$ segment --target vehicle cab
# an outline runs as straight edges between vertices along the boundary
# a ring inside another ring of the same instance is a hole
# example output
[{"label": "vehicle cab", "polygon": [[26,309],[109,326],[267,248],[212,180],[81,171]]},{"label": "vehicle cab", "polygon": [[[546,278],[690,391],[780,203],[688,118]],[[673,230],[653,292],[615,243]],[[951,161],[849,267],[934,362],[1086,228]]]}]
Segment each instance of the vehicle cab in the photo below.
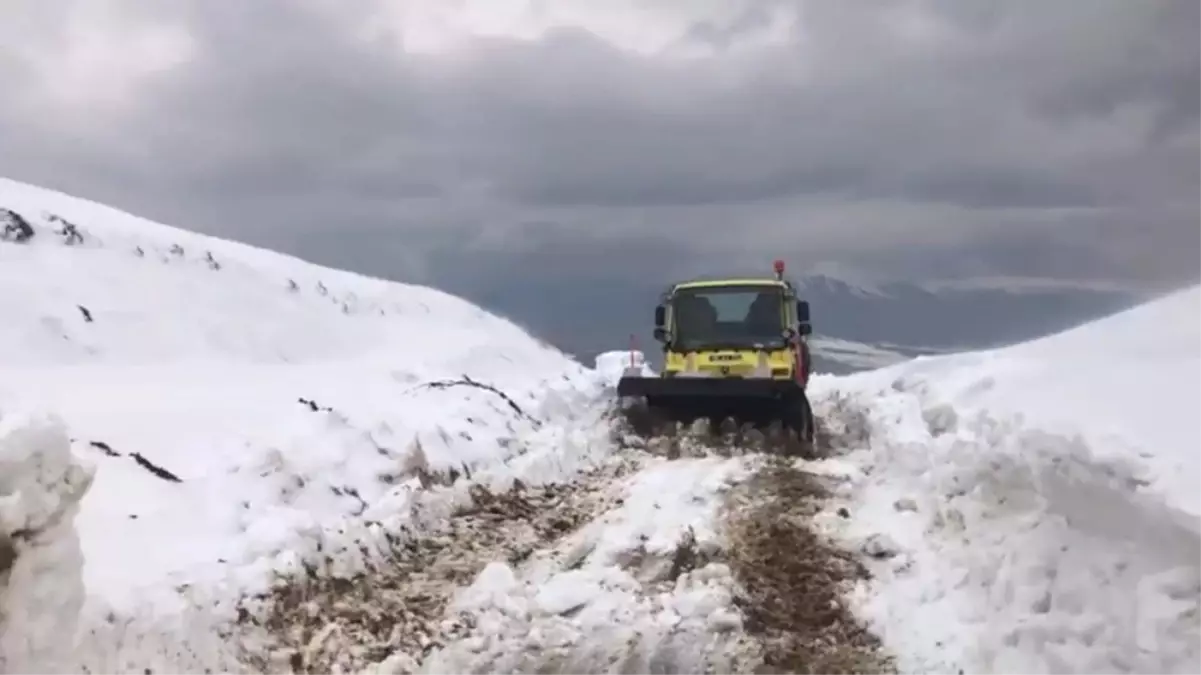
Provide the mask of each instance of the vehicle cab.
[{"label": "vehicle cab", "polygon": [[695,280],[675,284],[664,293],[655,311],[654,338],[662,344],[665,354],[664,376],[741,377],[768,377],[774,379],[803,379],[798,364],[807,380],[808,364],[806,338],[811,332],[808,302],[799,299],[794,285],[783,277],[783,261],[776,261],[774,277]]}]

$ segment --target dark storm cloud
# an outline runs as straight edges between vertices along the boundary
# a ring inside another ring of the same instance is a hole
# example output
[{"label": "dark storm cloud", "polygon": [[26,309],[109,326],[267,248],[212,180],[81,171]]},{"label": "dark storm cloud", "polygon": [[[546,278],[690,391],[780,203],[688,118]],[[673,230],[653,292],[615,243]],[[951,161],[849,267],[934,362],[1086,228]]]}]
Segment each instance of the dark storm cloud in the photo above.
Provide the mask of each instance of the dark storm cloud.
[{"label": "dark storm cloud", "polygon": [[[1195,278],[1198,231],[1198,4],[1192,1],[1110,0],[999,3],[992,0],[932,0],[910,38],[896,29],[909,3],[801,2],[801,19],[789,44],[710,60],[682,62],[628,53],[581,29],[555,30],[537,42],[486,39],[451,57],[409,54],[355,36],[364,2],[329,7],[290,0],[180,3],[197,46],[190,62],[150,79],[123,114],[23,134],[30,112],[0,111],[0,172],[103,199],[162,220],[310,253],[314,257],[393,276],[428,275],[431,261],[473,259],[482,288],[537,265],[581,276],[666,273],[660,253],[675,250],[673,270],[727,261],[740,265],[786,253],[804,264],[834,257],[903,275],[938,269],[1073,276],[1102,274],[1143,283]],[[724,25],[696,22],[685,39],[717,46],[731,45],[788,2],[750,2],[743,16]],[[0,58],[0,78],[19,80]],[[1056,262],[1045,252],[1072,249]]]}]

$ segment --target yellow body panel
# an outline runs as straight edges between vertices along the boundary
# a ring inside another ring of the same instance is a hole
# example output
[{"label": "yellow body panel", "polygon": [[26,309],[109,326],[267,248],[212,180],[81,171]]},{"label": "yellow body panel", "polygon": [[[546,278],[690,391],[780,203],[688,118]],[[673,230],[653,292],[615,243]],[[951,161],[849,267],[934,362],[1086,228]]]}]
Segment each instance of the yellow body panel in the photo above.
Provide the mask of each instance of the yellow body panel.
[{"label": "yellow body panel", "polygon": [[760,364],[761,354],[765,357],[765,365],[770,369],[772,379],[789,379],[794,376],[795,352],[789,348],[762,352],[752,349],[739,350],[733,349],[714,349],[689,352],[668,351],[665,356],[664,376],[669,377],[689,373],[694,373],[717,377],[749,377]]}]

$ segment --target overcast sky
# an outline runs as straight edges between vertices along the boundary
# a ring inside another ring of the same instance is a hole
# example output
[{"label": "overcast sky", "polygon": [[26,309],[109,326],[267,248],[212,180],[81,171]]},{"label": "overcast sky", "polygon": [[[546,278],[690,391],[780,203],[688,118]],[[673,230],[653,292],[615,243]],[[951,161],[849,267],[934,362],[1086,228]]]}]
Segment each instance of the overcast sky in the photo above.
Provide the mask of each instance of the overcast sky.
[{"label": "overcast sky", "polygon": [[685,275],[715,264],[745,268],[785,255],[797,266],[836,263],[890,278],[1016,275],[1105,280],[1156,288],[1201,277],[1201,172],[1199,168],[1199,3],[1195,0],[836,0],[230,0],[6,0],[0,4],[0,175],[65,190],[179,226],[238,239],[393,278],[439,281],[453,264],[467,284],[495,289],[516,275],[601,282],[610,277]]}]

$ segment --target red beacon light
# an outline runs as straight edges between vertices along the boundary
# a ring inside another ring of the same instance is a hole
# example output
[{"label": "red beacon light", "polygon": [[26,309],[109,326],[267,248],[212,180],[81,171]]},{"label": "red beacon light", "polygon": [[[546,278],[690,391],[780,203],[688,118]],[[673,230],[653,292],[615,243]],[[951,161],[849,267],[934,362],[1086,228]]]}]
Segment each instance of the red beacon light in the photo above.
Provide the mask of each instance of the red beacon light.
[{"label": "red beacon light", "polygon": [[785,270],[785,261],[777,259],[773,263],[773,268],[776,274],[777,278],[782,278]]}]

